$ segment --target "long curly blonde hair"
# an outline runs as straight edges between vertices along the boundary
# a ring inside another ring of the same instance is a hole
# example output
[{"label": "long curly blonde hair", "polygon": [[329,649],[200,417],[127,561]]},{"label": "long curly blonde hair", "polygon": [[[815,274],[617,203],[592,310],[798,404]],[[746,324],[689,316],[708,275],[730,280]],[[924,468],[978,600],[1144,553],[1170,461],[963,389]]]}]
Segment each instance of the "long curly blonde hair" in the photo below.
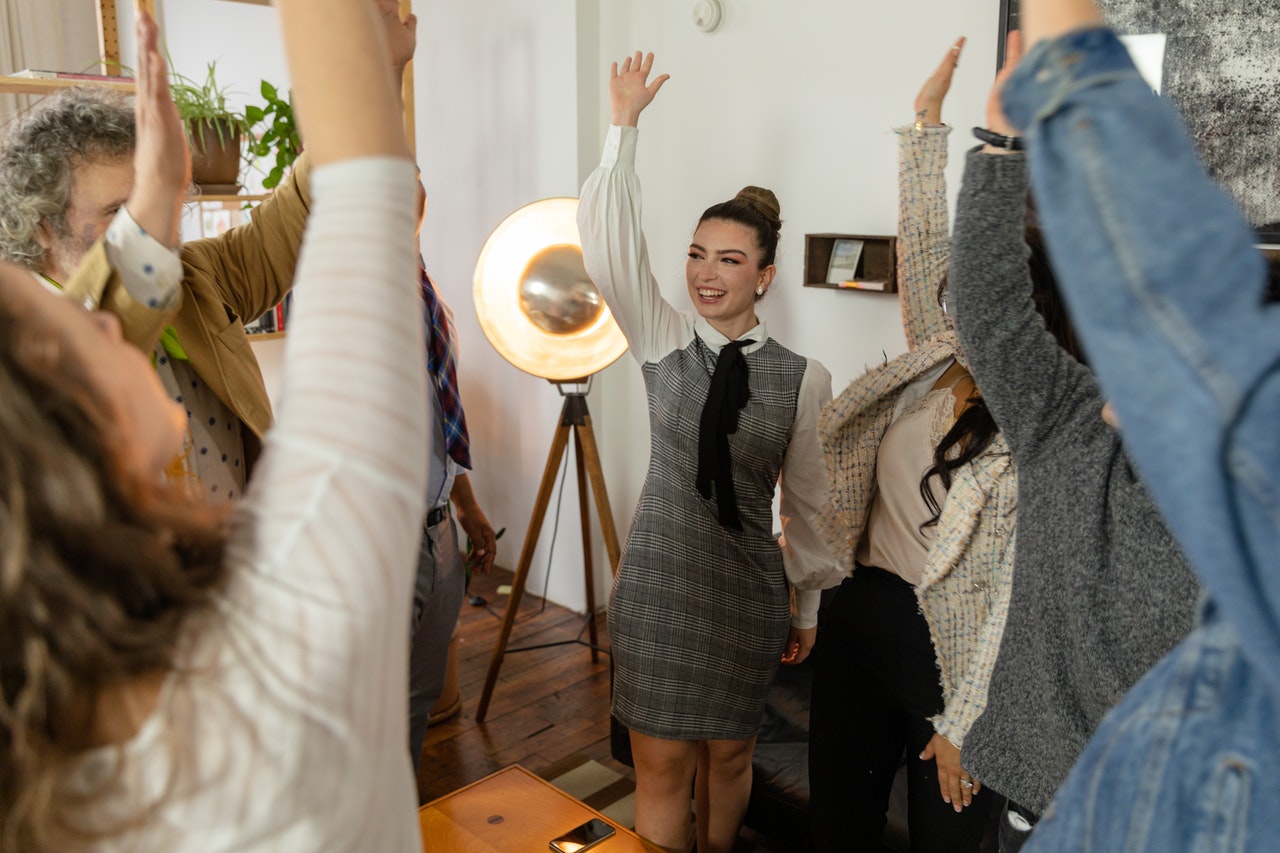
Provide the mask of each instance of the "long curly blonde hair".
[{"label": "long curly blonde hair", "polygon": [[[60,351],[58,335],[29,318],[19,318],[0,300],[0,850],[68,850],[85,838],[58,792],[67,775],[91,745],[88,738],[103,691],[171,670],[181,633],[191,615],[209,605],[224,579],[225,509],[207,506],[162,481],[142,482],[121,464],[129,437],[113,427],[75,355]],[[0,271],[11,282],[14,269]]]}]

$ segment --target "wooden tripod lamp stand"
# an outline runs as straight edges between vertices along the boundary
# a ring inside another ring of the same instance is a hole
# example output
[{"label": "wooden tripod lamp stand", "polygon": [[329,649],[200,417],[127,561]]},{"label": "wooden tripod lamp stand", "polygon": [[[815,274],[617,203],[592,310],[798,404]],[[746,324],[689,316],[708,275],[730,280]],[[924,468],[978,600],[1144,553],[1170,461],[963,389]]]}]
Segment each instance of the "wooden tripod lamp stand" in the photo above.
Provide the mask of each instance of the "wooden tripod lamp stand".
[{"label": "wooden tripod lamp stand", "polygon": [[[477,722],[484,722],[522,598],[529,570],[557,478],[557,473],[571,437],[573,441],[582,534],[587,621],[592,662],[598,661],[598,640],[594,576],[587,491],[590,484],[612,574],[616,574],[620,555],[620,546],[612,515],[584,389],[566,391],[566,385],[582,387],[576,383],[557,383],[564,398],[559,424],[555,432],[513,583],[499,636],[492,655],[476,714]],[[567,640],[510,650],[521,651],[583,641]]]},{"label": "wooden tripod lamp stand", "polygon": [[[484,722],[508,644],[559,469],[572,436],[574,449],[582,532],[587,618],[592,661],[598,660],[594,581],[587,493],[589,483],[612,571],[616,574],[620,550],[586,398],[590,377],[620,357],[628,347],[624,337],[583,265],[576,221],[577,198],[553,198],[529,204],[509,216],[493,231],[481,253],[474,279],[474,298],[480,325],[489,341],[504,358],[523,371],[548,380],[558,387],[564,402],[518,564],[501,630],[493,653],[476,714],[477,722]],[[563,644],[558,642],[510,650],[521,651]]]}]

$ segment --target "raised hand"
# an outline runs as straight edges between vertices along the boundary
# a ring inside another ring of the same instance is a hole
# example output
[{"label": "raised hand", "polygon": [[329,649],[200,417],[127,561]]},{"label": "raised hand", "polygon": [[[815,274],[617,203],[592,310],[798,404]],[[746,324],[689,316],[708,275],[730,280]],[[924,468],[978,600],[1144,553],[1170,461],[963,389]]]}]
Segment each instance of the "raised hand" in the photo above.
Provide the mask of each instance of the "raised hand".
[{"label": "raised hand", "polygon": [[412,13],[402,19],[400,13],[400,0],[376,0],[379,15],[383,24],[387,46],[393,69],[400,73],[413,58],[416,48],[416,29],[418,18]]},{"label": "raised hand", "polygon": [[652,101],[664,83],[669,79],[669,75],[663,74],[650,83],[648,80],[655,56],[651,53],[644,55],[638,50],[633,56],[625,59],[620,66],[616,61],[611,65],[609,82],[611,113],[611,123],[618,126],[636,126],[640,114]]},{"label": "raised hand", "polygon": [[942,124],[941,108],[950,87],[953,74],[966,41],[966,37],[960,37],[949,49],[934,72],[925,82],[915,100],[916,122],[923,124]]},{"label": "raised hand", "polygon": [[136,24],[138,65],[135,107],[136,145],[134,154],[135,184],[125,205],[135,222],[155,239],[171,247],[178,246],[181,207],[191,179],[191,159],[184,126],[170,93],[167,64],[159,52],[157,25],[149,13],[140,10]]},{"label": "raised hand", "polygon": [[997,133],[1007,136],[1017,136],[1020,132],[1007,118],[1003,109],[1001,95],[1004,84],[1014,71],[1023,56],[1023,39],[1021,31],[1015,30],[1008,33],[1006,42],[1005,63],[996,76],[988,98],[986,111],[987,117],[987,128]]},{"label": "raised hand", "polygon": [[1023,0],[1020,11],[1020,20],[1026,32],[1028,49],[1043,39],[1051,39],[1076,29],[1101,26],[1104,18],[1094,0]]}]

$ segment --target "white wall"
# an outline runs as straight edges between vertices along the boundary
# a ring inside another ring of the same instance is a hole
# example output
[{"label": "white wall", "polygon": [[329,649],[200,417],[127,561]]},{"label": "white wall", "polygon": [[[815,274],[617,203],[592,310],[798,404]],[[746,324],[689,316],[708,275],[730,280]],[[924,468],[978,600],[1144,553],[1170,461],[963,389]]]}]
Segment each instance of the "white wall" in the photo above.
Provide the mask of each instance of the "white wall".
[{"label": "white wall", "polygon": [[[958,186],[961,154],[972,143],[966,129],[982,122],[986,90],[994,73],[997,4],[988,0],[793,0],[725,0],[728,18],[720,31],[709,36],[694,29],[688,0],[489,0],[483,3],[418,2],[420,47],[416,67],[417,147],[430,200],[422,239],[426,260],[455,313],[463,347],[461,378],[477,463],[475,487],[495,527],[508,527],[499,549],[499,563],[515,567],[560,407],[555,388],[508,365],[483,339],[470,295],[474,263],[490,230],[512,210],[543,197],[575,194],[597,159],[607,117],[605,79],[608,62],[638,48],[656,52],[658,69],[673,77],[642,120],[638,167],[645,191],[645,225],[656,272],[670,301],[684,307],[683,255],[698,213],[750,182],[771,187],[781,199],[785,221],[778,280],[760,311],[777,340],[828,365],[838,391],[867,365],[904,349],[896,298],[800,287],[805,232],[894,233],[896,149],[890,127],[911,121],[913,94],[958,34],[970,39],[945,115],[960,129],[952,136],[952,190]],[[258,79],[284,80],[272,9],[216,0],[161,0],[162,23],[179,67],[191,74],[214,56],[244,91],[255,92]],[[597,377],[590,403],[616,522],[624,538],[648,461],[647,413],[638,368],[628,355]],[[577,610],[584,606],[576,493],[571,483],[565,494],[548,597]],[[545,577],[551,516],[533,563],[529,589],[540,590]],[[271,386],[280,346],[258,348]],[[609,586],[597,535],[598,598]]]},{"label": "white wall", "polygon": [[[473,272],[480,251],[491,230],[514,209],[547,196],[577,196],[581,175],[577,132],[580,122],[578,51],[584,43],[591,52],[596,36],[593,26],[584,32],[579,17],[592,21],[594,3],[571,0],[489,0],[483,3],[419,3],[419,46],[416,73],[417,145],[429,199],[423,230],[424,257],[444,296],[454,310],[462,346],[461,381],[477,467],[472,481],[493,525],[508,531],[499,544],[499,563],[515,568],[563,402],[553,385],[513,368],[488,344],[479,327],[471,294]],[[555,504],[553,500],[533,561],[527,589],[540,592],[546,582],[550,599],[580,610],[584,605],[578,501],[571,463],[569,483],[565,487],[552,571],[547,572]],[[603,550],[596,544],[597,604],[602,604],[607,588]],[[603,452],[608,453],[598,392],[589,399]]]}]

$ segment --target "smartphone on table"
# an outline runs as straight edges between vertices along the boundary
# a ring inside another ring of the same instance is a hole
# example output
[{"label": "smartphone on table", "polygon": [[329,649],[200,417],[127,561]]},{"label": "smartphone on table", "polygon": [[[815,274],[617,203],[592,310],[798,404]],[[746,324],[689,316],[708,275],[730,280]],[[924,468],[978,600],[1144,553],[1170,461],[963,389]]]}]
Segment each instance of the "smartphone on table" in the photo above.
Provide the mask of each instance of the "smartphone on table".
[{"label": "smartphone on table", "polygon": [[549,842],[550,849],[556,853],[580,853],[587,850],[614,835],[616,831],[614,827],[602,820],[593,818]]}]

